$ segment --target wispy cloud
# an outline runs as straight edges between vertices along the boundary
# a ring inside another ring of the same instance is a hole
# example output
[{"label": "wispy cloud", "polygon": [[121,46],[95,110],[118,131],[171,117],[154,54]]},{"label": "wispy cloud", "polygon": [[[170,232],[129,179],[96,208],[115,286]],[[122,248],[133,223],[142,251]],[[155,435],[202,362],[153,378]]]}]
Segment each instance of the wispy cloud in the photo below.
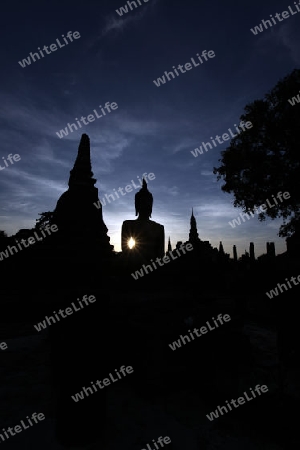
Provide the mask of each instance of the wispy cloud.
[{"label": "wispy cloud", "polygon": [[114,16],[109,16],[106,20],[106,24],[102,31],[102,36],[106,36],[108,33],[112,32],[119,33],[123,32],[126,27],[131,23],[139,21],[145,15],[145,11],[143,10],[139,13],[134,14],[136,15],[128,15],[121,19],[119,19]]},{"label": "wispy cloud", "polygon": [[292,59],[295,64],[299,65],[300,63],[300,53],[299,40],[299,36],[296,36],[296,32],[292,26],[288,26],[291,25],[287,23],[280,27],[277,34],[274,35],[276,36],[278,41],[288,50]]},{"label": "wispy cloud", "polygon": [[[130,11],[123,17],[118,19],[117,15],[116,11],[110,15],[106,17],[106,22],[104,27],[102,31],[102,36],[105,36],[113,31],[116,34],[122,33],[129,25],[136,23],[143,19],[146,14],[149,14],[150,10],[155,6],[158,0],[151,0],[151,3],[139,6],[136,10]],[[127,4],[125,1],[120,7]],[[120,2],[123,1],[125,0],[120,0]]]},{"label": "wispy cloud", "polygon": [[211,218],[218,217],[224,217],[224,219],[231,218],[234,210],[233,206],[228,205],[224,205],[224,203],[220,203],[212,201],[213,202],[207,203],[202,204],[204,205],[194,207],[194,211],[202,217],[207,217]]},{"label": "wispy cloud", "polygon": [[[29,188],[31,191],[30,196],[34,197],[41,194],[40,189],[45,189],[44,195],[51,189],[55,190],[60,193],[66,190],[66,186],[62,183],[56,181],[51,178],[45,178],[45,176],[34,175],[23,170],[11,169],[7,171],[6,176],[10,176],[13,181],[15,188],[20,187],[22,191],[22,195],[25,195],[27,188],[24,184],[24,181],[30,181]],[[3,178],[2,183],[5,184],[11,184],[11,181]],[[38,195],[36,190],[38,187]],[[19,192],[19,189],[14,189]]]},{"label": "wispy cloud", "polygon": [[157,187],[157,188],[160,194],[165,194],[173,196],[175,196],[179,195],[179,188],[176,186],[171,186],[173,187],[162,185],[160,186]]},{"label": "wispy cloud", "polygon": [[214,176],[212,169],[211,171],[207,170],[202,170],[201,173],[202,176]]},{"label": "wispy cloud", "polygon": [[174,145],[173,150],[172,148],[172,153],[175,154],[183,150],[187,151],[197,145],[196,141],[193,139],[187,138],[185,139],[184,139],[180,142]]},{"label": "wispy cloud", "polygon": [[277,51],[277,57],[282,59],[282,47],[288,51],[293,63],[298,64],[300,63],[299,33],[299,27],[296,26],[296,22],[289,21],[283,24],[279,24],[269,29],[257,37],[256,41],[255,48],[259,53],[264,54],[270,54],[270,48],[275,46]]},{"label": "wispy cloud", "polygon": [[25,95],[22,98],[7,94],[0,93],[0,117],[4,123],[7,123],[10,128],[15,128],[20,131],[33,131],[37,134],[45,135],[53,135],[55,124],[57,124],[57,118],[59,111],[53,110],[52,111],[44,109],[34,103],[34,100]]}]

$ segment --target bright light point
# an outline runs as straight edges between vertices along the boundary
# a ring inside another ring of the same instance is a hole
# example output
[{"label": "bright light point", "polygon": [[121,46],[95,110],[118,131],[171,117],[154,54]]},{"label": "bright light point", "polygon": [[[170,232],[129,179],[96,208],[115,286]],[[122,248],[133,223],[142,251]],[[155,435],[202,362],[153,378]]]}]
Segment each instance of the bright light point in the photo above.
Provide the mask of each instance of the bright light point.
[{"label": "bright light point", "polygon": [[135,245],[135,240],[131,237],[128,242],[128,246],[131,250]]}]

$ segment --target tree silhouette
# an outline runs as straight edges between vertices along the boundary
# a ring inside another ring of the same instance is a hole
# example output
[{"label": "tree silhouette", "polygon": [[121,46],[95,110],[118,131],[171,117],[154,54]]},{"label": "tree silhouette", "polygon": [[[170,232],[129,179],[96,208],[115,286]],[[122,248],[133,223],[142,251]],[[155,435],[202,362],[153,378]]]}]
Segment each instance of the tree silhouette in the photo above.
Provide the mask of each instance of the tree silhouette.
[{"label": "tree silhouette", "polygon": [[245,113],[240,117],[244,122],[249,121],[253,124],[252,128],[243,132],[232,139],[228,148],[221,153],[220,167],[213,167],[218,180],[223,179],[226,183],[221,187],[224,192],[233,193],[235,198],[233,203],[235,207],[242,207],[245,212],[253,212],[254,208],[266,203],[266,198],[273,204],[272,195],[276,196],[278,192],[289,192],[291,198],[282,201],[258,215],[259,220],[265,220],[267,216],[273,219],[281,217],[285,220],[279,231],[279,236],[292,236],[300,227],[300,147],[299,122],[300,105],[296,101],[293,107],[288,100],[296,96],[300,88],[300,70],[295,70],[277,83],[275,87],[260,100],[255,101],[245,106]]},{"label": "tree silhouette", "polygon": [[5,231],[1,230],[0,231],[0,241],[2,241],[6,239],[7,237],[7,235]]},{"label": "tree silhouette", "polygon": [[36,223],[35,228],[38,229],[44,229],[46,225],[51,225],[53,217],[53,212],[49,211],[40,213],[39,214],[41,217],[38,219],[36,219]]},{"label": "tree silhouette", "polygon": [[0,248],[3,248],[6,244],[8,240],[8,237],[5,231],[1,230],[0,231]]}]

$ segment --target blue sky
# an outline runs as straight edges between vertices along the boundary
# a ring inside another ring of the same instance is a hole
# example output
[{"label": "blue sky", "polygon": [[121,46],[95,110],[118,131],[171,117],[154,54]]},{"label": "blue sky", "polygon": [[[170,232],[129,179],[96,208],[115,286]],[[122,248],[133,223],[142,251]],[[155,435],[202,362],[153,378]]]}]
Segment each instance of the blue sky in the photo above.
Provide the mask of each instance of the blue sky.
[{"label": "blue sky", "polygon": [[[278,1],[237,2],[233,0],[202,1],[188,0],[150,0],[120,17],[115,10],[126,4],[124,0],[87,1],[83,4],[69,1],[33,1],[27,2],[6,2],[2,5],[1,52],[0,126],[2,143],[0,161],[10,153],[21,155],[21,160],[0,171],[0,227],[10,235],[22,228],[31,228],[42,211],[53,210],[59,197],[67,188],[68,178],[76,157],[81,134],[87,132],[91,141],[92,166],[100,198],[142,176],[144,172],[156,174],[148,186],[154,197],[152,219],[164,225],[166,238],[170,235],[172,243],[188,239],[190,213],[193,206],[200,238],[217,247],[222,240],[225,252],[232,253],[233,244],[237,245],[239,256],[254,241],[256,255],[264,253],[266,241],[274,241],[278,254],[286,250],[285,241],[277,236],[281,220],[261,222],[254,218],[232,230],[228,222],[238,216],[241,210],[233,207],[233,196],[223,192],[212,171],[227,143],[221,144],[196,158],[190,152],[213,136],[223,134],[238,121],[246,104],[264,96],[278,81],[300,65],[300,12],[255,36],[250,30],[264,19],[288,9],[294,2]],[[120,251],[122,222],[135,217],[134,191],[103,207],[103,215],[114,249]],[[189,62],[204,50],[214,50],[216,57],[158,87],[152,82],[174,66]],[[56,133],[77,118],[91,114],[107,102],[117,102],[118,109],[60,139]],[[69,31],[80,33],[81,37],[23,68],[18,63],[40,48],[53,44]]]}]

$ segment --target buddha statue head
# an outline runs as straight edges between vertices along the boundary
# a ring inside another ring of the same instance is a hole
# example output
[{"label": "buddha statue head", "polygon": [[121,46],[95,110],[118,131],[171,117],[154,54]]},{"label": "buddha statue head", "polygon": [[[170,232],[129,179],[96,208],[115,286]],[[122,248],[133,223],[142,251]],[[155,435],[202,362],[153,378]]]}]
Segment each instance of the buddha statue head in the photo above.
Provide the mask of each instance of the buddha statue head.
[{"label": "buddha statue head", "polygon": [[153,200],[153,196],[148,190],[146,181],[143,178],[143,183],[142,187],[139,192],[136,193],[135,198],[135,203],[136,215],[138,215],[138,219],[136,220],[148,220],[151,216],[152,212]]}]

